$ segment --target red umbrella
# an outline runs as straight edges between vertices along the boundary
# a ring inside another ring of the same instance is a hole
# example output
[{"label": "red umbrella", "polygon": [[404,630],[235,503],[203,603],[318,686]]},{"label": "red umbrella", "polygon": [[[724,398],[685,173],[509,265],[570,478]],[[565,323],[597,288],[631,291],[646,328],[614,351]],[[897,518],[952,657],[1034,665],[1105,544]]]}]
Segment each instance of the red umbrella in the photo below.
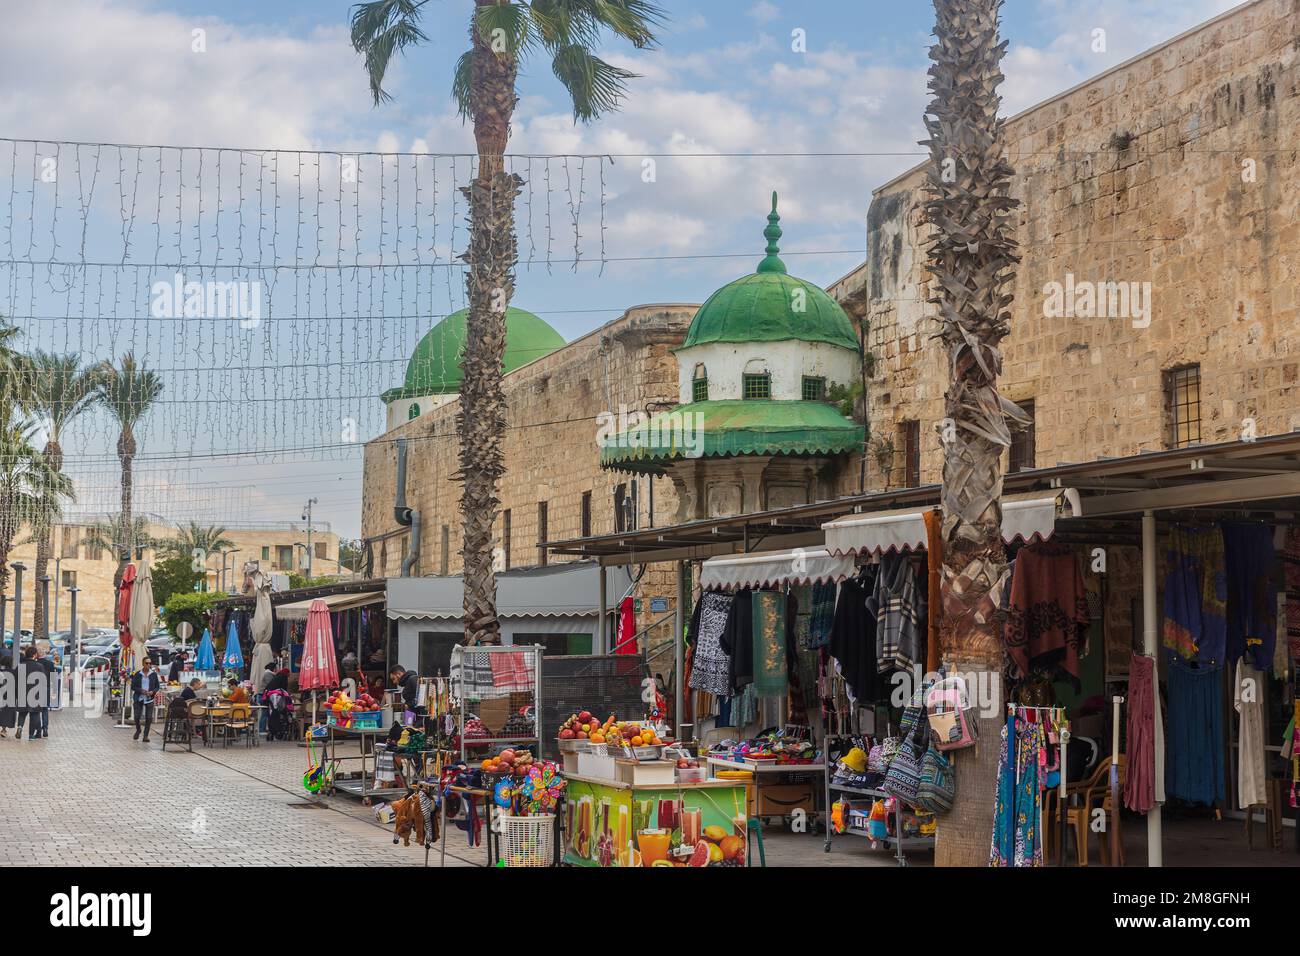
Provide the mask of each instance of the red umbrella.
[{"label": "red umbrella", "polygon": [[124,570],[118,597],[116,617],[116,623],[123,626],[130,620],[131,598],[133,588],[137,573],[136,567],[129,563]]},{"label": "red umbrella", "polygon": [[300,665],[299,687],[304,690],[338,686],[339,678],[332,631],[328,607],[323,600],[315,599],[310,606],[306,623],[304,647]]}]

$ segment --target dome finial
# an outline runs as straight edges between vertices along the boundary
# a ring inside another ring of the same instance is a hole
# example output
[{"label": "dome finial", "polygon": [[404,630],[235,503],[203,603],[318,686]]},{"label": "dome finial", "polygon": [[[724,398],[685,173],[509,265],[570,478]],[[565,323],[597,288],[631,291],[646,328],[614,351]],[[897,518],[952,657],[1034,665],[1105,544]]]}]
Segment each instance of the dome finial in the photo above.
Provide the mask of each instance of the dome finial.
[{"label": "dome finial", "polygon": [[777,193],[774,189],[772,193],[772,207],[768,217],[768,224],[762,233],[768,241],[765,249],[766,255],[757,268],[757,272],[770,272],[787,273],[786,266],[779,257],[779,247],[777,243],[783,233],[779,225],[780,217],[777,211]]}]

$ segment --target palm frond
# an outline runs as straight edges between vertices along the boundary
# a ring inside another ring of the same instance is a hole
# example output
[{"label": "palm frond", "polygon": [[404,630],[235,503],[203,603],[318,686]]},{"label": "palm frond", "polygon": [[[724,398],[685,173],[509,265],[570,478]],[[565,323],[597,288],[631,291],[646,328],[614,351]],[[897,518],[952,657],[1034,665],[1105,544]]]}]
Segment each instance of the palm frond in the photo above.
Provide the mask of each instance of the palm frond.
[{"label": "palm frond", "polygon": [[559,49],[552,61],[553,72],[568,91],[572,99],[575,121],[588,122],[615,108],[626,92],[627,80],[635,78],[637,74],[612,65],[595,56],[584,46],[572,44]]},{"label": "palm frond", "polygon": [[533,20],[528,7],[524,3],[510,3],[479,7],[475,9],[474,26],[477,34],[493,52],[519,58],[535,45],[537,38],[534,33]]},{"label": "palm frond", "polygon": [[591,10],[590,15],[595,22],[606,27],[618,36],[628,40],[638,49],[656,48],[658,41],[653,30],[667,22],[667,14],[659,5],[649,0],[587,0]]},{"label": "palm frond", "polygon": [[474,52],[470,50],[462,54],[457,62],[453,77],[452,93],[457,105],[459,115],[464,119],[469,119],[472,115],[471,97],[473,86],[473,62]]},{"label": "palm frond", "polygon": [[132,353],[128,351],[117,366],[107,361],[101,363],[94,388],[95,400],[109,411],[123,430],[129,430],[140,420],[162,393],[164,384],[160,376],[139,364]]},{"label": "palm frond", "polygon": [[56,442],[67,424],[90,407],[95,402],[95,389],[99,379],[98,369],[81,367],[80,355],[72,354],[60,355],[37,349],[30,357],[28,364],[30,383],[25,400],[27,407],[49,425],[50,437]]},{"label": "palm frond", "polygon": [[428,39],[418,25],[425,0],[373,0],[373,2],[356,4],[352,9],[351,40],[354,49],[364,56],[364,66],[375,105],[390,101],[392,97],[383,89],[383,81],[394,53],[401,53],[407,46],[423,42]]}]

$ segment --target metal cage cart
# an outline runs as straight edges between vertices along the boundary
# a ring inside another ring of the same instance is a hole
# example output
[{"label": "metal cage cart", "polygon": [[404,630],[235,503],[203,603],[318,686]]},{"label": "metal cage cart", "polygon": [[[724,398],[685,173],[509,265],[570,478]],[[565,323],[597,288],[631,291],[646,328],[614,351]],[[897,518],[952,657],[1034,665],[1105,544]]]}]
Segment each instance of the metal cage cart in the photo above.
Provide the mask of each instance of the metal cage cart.
[{"label": "metal cage cart", "polygon": [[[830,814],[834,794],[842,794],[850,798],[857,797],[867,800],[886,799],[888,795],[881,790],[849,787],[832,783],[832,778],[840,756],[847,748],[837,750],[833,744],[850,742],[851,738],[837,735],[827,735],[825,742],[825,757],[824,764],[827,823],[824,850],[830,853],[833,837],[844,835],[853,835],[869,839],[867,831],[850,826],[840,834],[836,834],[830,824]],[[908,850],[934,850],[936,842],[934,836],[919,836],[907,837],[902,835],[902,814],[899,802],[895,800],[893,809],[888,812],[893,819],[893,832],[878,840],[887,848],[892,848],[898,864],[903,867],[908,864],[906,854]]]},{"label": "metal cage cart", "polygon": [[[539,730],[542,711],[542,665],[544,649],[541,645],[515,646],[457,646],[452,649],[450,668],[451,690],[461,761],[469,760],[467,744],[495,747],[515,745],[533,745],[541,757]],[[528,734],[503,733],[503,728],[490,727],[490,736],[466,739],[466,721],[476,715],[481,721],[488,705],[509,717],[521,708],[530,708],[533,714],[531,730]]]}]

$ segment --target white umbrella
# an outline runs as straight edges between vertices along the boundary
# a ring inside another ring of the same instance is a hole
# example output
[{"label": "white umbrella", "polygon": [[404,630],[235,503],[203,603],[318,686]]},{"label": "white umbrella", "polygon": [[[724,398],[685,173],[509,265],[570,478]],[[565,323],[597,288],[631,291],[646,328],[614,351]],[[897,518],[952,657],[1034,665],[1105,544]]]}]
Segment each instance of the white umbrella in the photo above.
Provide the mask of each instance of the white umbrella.
[{"label": "white umbrella", "polygon": [[132,641],[132,656],[137,665],[142,663],[146,653],[146,643],[153,629],[156,613],[150,567],[146,560],[140,566],[132,592],[128,625]]},{"label": "white umbrella", "polygon": [[273,615],[270,597],[271,583],[269,577],[259,570],[251,573],[251,583],[256,595],[255,608],[250,627],[253,644],[251,673],[256,676],[261,674],[274,655],[270,645],[273,629]]}]

